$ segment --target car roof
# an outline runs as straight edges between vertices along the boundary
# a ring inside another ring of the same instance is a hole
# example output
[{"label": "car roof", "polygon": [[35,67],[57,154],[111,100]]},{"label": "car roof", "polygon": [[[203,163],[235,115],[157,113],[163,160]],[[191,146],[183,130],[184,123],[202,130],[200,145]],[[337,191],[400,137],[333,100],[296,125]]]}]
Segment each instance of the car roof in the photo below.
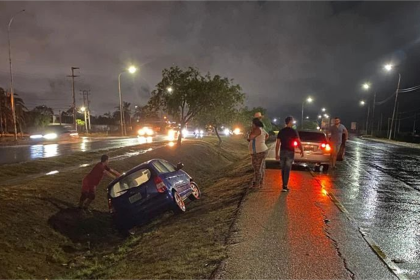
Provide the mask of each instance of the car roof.
[{"label": "car roof", "polygon": [[298,132],[303,132],[314,133],[325,134],[323,131],[313,130],[298,130]]},{"label": "car roof", "polygon": [[116,184],[114,183],[118,182],[131,174],[141,169],[148,168],[150,168],[150,164],[157,161],[168,161],[164,159],[151,159],[151,160],[144,162],[136,166],[125,172],[119,177],[113,180],[110,184],[111,185]]}]

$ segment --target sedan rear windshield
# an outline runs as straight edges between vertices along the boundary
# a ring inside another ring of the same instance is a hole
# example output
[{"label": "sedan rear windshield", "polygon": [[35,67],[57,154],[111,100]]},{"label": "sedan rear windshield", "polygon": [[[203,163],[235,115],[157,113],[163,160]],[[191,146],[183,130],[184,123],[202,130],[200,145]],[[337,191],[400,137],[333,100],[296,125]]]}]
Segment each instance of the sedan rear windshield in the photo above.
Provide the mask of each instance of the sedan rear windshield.
[{"label": "sedan rear windshield", "polygon": [[324,134],[323,133],[313,132],[303,131],[299,131],[299,136],[301,141],[304,142],[318,142],[316,143],[326,142],[326,138]]}]

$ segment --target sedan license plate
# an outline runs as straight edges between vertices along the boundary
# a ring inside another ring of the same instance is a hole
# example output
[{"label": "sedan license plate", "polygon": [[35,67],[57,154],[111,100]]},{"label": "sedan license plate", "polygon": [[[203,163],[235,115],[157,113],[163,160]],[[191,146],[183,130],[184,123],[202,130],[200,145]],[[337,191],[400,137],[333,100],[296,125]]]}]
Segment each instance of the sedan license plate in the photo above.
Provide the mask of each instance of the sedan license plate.
[{"label": "sedan license plate", "polygon": [[137,193],[135,194],[130,197],[129,198],[130,203],[134,203],[141,199],[142,197],[140,193]]},{"label": "sedan license plate", "polygon": [[303,146],[304,150],[305,151],[314,151],[314,146],[310,145],[305,145]]}]

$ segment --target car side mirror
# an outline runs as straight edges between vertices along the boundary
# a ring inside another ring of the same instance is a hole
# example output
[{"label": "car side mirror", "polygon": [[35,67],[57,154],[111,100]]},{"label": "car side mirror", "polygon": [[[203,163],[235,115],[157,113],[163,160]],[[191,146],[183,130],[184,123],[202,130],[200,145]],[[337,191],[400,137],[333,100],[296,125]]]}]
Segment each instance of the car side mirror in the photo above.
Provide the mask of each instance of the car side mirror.
[{"label": "car side mirror", "polygon": [[179,170],[183,168],[184,166],[184,164],[180,162],[177,164],[177,165],[176,169]]}]

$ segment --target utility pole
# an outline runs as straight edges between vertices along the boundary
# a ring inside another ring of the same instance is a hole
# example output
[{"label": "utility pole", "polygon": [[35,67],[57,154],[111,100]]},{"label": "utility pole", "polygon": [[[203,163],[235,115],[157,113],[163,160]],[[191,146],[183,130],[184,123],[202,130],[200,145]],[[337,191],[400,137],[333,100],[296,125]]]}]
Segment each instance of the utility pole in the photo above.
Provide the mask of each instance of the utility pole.
[{"label": "utility pole", "polygon": [[90,110],[90,99],[89,101],[90,90],[80,90],[80,91],[83,96],[83,104],[85,108],[86,112],[85,116],[86,115],[87,116],[85,122],[86,122],[85,127],[86,125],[86,131],[91,130]]},{"label": "utility pole", "polygon": [[74,75],[74,70],[79,69],[81,68],[77,67],[71,67],[72,75],[66,77],[71,77],[72,79],[72,93],[73,103],[72,107],[73,109],[73,122],[74,128],[76,131],[77,133],[77,129],[76,112],[77,112],[76,107],[75,89],[74,78],[80,76]]},{"label": "utility pole", "polygon": [[[393,129],[394,123],[394,121],[396,110],[398,100],[398,96],[399,90],[401,79],[401,75],[399,72],[399,77],[397,87],[395,96],[395,100],[393,112],[392,117],[390,128],[389,135],[389,140],[391,140],[392,136]],[[395,134],[395,129],[394,131],[394,136]]]},{"label": "utility pole", "polygon": [[[397,120],[395,120],[395,122],[394,127],[391,127],[392,130],[393,128],[394,136],[393,134],[394,140],[396,136],[397,124]],[[396,118],[400,119],[399,118],[399,102],[397,102]]]},{"label": "utility pole", "polygon": [[376,91],[375,89],[373,102],[372,113],[372,117],[371,132],[372,137],[373,135],[374,127],[375,113],[376,97]]}]

